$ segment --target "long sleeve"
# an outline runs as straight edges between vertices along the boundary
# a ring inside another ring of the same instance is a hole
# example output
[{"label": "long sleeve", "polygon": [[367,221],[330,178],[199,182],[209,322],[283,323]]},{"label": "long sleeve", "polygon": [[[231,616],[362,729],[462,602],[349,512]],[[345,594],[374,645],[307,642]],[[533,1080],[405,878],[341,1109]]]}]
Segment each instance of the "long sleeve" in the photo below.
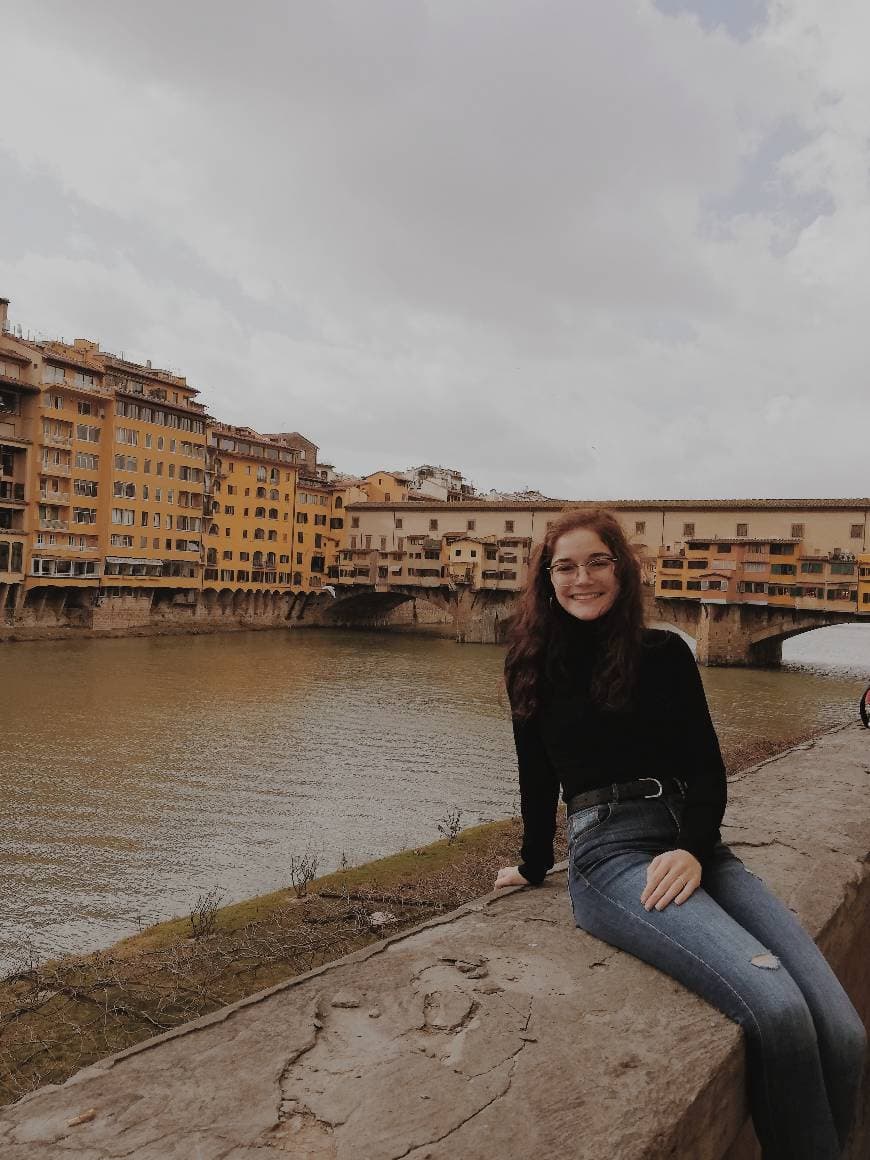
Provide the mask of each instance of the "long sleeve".
[{"label": "long sleeve", "polygon": [[560,783],[547,756],[538,727],[534,720],[521,722],[514,718],[513,729],[517,755],[522,816],[524,829],[519,872],[532,884],[540,884],[554,863],[554,840]]},{"label": "long sleeve", "polygon": [[725,810],[727,791],[724,765],[697,664],[689,648],[681,638],[673,634],[668,650],[672,658],[669,713],[674,735],[674,756],[680,756],[673,768],[674,775],[685,781],[687,790],[682,825],[681,846],[703,862],[719,838],[719,827]]}]

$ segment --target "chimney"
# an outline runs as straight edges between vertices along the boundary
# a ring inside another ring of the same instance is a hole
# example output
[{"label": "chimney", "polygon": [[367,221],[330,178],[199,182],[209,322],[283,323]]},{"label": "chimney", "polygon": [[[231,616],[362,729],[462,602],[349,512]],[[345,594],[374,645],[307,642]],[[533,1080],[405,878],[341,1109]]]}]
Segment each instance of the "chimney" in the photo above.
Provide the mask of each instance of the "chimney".
[{"label": "chimney", "polygon": [[0,297],[0,332],[7,330],[7,317],[9,302],[7,298]]}]

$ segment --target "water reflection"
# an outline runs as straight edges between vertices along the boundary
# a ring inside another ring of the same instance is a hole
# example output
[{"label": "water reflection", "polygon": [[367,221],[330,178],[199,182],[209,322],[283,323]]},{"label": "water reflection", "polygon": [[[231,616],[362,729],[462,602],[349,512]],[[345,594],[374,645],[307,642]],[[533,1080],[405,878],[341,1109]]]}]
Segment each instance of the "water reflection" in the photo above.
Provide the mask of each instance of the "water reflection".
[{"label": "water reflection", "polygon": [[[458,647],[450,641],[374,634],[269,632],[215,636],[18,644],[0,650],[0,681],[5,711],[0,750],[3,765],[0,962],[8,964],[30,944],[41,954],[101,946],[145,923],[188,910],[197,895],[217,885],[230,900],[286,885],[288,857],[309,848],[318,851],[323,870],[337,866],[343,852],[351,864],[436,838],[436,824],[454,805],[462,808],[464,824],[506,815],[516,808],[515,766],[507,711],[498,694],[504,650],[487,646]],[[784,671],[706,670],[703,675],[722,740],[784,739],[803,729],[834,725],[853,715],[870,663],[870,626],[844,626],[789,641]]]}]

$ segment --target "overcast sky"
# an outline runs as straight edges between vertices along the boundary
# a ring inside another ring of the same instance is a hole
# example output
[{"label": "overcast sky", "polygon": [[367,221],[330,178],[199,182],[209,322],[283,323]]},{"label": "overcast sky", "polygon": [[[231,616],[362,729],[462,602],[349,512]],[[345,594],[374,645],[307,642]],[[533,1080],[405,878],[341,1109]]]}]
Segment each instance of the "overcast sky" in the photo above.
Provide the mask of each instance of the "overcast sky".
[{"label": "overcast sky", "polygon": [[245,5],[222,0],[0,0],[4,56],[0,84],[0,294],[11,298],[11,320],[47,337],[93,337],[106,349],[184,372],[217,418],[266,430],[301,430],[320,445],[322,458],[349,472],[430,462],[459,467],[481,488],[536,487],[550,495],[584,498],[867,495],[870,416],[867,333],[870,328],[870,72],[866,63],[870,10],[866,0],[253,0]]}]

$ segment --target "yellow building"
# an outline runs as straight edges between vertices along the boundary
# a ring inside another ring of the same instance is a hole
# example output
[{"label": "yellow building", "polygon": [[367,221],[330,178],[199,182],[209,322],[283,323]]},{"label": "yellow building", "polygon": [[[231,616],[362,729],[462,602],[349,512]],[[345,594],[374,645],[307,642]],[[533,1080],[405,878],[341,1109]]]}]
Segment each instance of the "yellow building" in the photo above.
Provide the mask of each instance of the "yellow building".
[{"label": "yellow building", "polygon": [[857,609],[860,614],[870,615],[870,553],[861,553],[858,557],[858,576]]},{"label": "yellow building", "polygon": [[367,499],[372,502],[403,503],[408,500],[412,481],[406,476],[400,473],[385,471],[376,471],[360,480],[360,487],[365,493]]},{"label": "yellow building", "polygon": [[209,470],[211,481],[207,502],[206,555],[204,577],[204,587],[252,590],[284,589],[293,587],[294,526],[299,452],[295,449],[278,444],[273,437],[261,435],[249,428],[213,422],[209,432]]},{"label": "yellow building", "polygon": [[329,569],[334,563],[340,543],[341,531],[329,525],[334,518],[333,505],[334,487],[329,483],[306,474],[300,479],[294,527],[293,561],[294,585],[306,590],[320,588],[330,580]]},{"label": "yellow building", "polygon": [[[23,378],[31,364],[28,357],[5,347],[0,337],[0,621],[8,609],[12,610],[21,598],[22,588],[29,562],[28,544],[30,535],[32,451],[34,421],[37,411],[38,389]],[[5,321],[6,300],[0,300],[0,321]]]},{"label": "yellow building", "polygon": [[40,603],[55,595],[59,608],[94,607],[94,588],[97,607],[108,600],[129,598],[139,591],[198,589],[201,579],[203,493],[205,461],[205,410],[183,378],[101,352],[97,344],[79,339],[73,343],[25,341],[6,332],[0,339],[2,367],[19,367],[19,391],[31,395],[28,434],[33,444],[25,484],[32,507],[24,555],[27,594],[44,590]]},{"label": "yellow building", "polygon": [[692,599],[710,603],[745,603],[824,611],[860,611],[859,564],[854,554],[840,550],[808,552],[796,537],[769,538],[764,540],[737,537],[727,540],[702,541],[689,539],[676,551],[660,548],[656,576],[656,596],[666,599]]}]

